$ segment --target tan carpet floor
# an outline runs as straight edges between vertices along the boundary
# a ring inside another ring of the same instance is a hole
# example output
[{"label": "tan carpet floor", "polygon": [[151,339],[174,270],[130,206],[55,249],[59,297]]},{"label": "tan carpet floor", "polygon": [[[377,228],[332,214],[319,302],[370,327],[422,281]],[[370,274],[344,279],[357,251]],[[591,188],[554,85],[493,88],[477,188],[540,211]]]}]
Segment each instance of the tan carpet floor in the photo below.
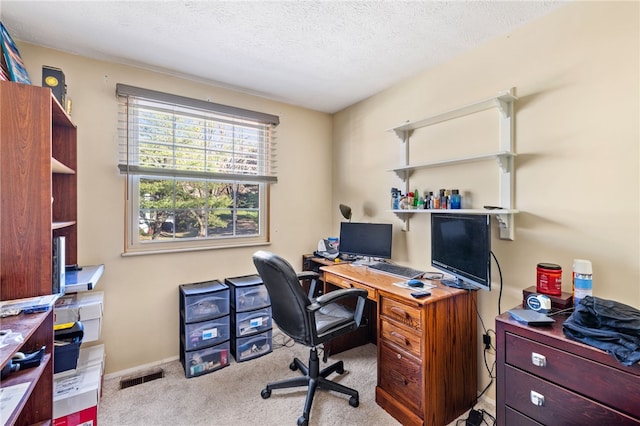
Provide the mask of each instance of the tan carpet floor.
[{"label": "tan carpet floor", "polygon": [[[260,393],[266,383],[292,377],[301,373],[289,370],[289,364],[295,355],[306,363],[308,359],[308,348],[291,342],[283,347],[284,336],[278,330],[274,330],[274,352],[239,364],[231,356],[231,364],[217,371],[202,376],[186,379],[179,360],[161,365],[166,375],[162,378],[120,390],[118,377],[105,380],[98,415],[99,426],[152,425],[211,425],[215,426],[242,425],[278,426],[295,424],[303,409],[306,388],[274,390],[270,398],[262,400]],[[358,390],[360,395],[359,408],[350,407],[347,396],[325,391],[316,392],[310,418],[310,425],[336,426],[343,425],[395,426],[400,424],[375,403],[376,367],[376,347],[370,344],[344,352],[328,361],[343,360],[347,371],[342,375],[332,374],[331,379]],[[484,405],[476,407],[487,409]]]}]

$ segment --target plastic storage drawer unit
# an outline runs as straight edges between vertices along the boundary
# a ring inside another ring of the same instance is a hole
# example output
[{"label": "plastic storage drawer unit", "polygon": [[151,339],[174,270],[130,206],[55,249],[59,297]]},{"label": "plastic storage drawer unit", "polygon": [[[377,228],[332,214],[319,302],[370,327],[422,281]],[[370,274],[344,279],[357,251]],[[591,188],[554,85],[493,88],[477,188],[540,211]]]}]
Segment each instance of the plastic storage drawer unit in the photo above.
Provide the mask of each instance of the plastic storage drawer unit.
[{"label": "plastic storage drawer unit", "polygon": [[188,350],[193,350],[213,345],[230,339],[230,331],[229,316],[225,316],[217,319],[184,325],[185,349]]},{"label": "plastic storage drawer unit", "polygon": [[237,313],[231,316],[232,326],[235,331],[235,337],[241,337],[263,332],[272,328],[272,317],[271,306],[263,309],[253,311]]},{"label": "plastic storage drawer unit", "polygon": [[185,374],[187,378],[201,375],[209,373],[229,365],[229,349],[230,347],[229,340],[218,345],[202,349],[186,352],[181,350],[181,361],[185,370]]},{"label": "plastic storage drawer unit", "polygon": [[272,330],[265,331],[266,332],[246,337],[238,338],[232,341],[232,348],[231,346],[232,353],[237,362],[246,361],[270,353],[272,350]]},{"label": "plastic storage drawer unit", "polygon": [[240,277],[228,278],[224,281],[230,288],[230,303],[236,312],[243,312],[263,308],[271,305],[268,292],[259,275],[249,275]]},{"label": "plastic storage drawer unit", "polygon": [[217,280],[204,282],[180,285],[180,311],[184,313],[184,321],[188,323],[200,321],[220,317],[229,314],[229,291],[227,286]]}]

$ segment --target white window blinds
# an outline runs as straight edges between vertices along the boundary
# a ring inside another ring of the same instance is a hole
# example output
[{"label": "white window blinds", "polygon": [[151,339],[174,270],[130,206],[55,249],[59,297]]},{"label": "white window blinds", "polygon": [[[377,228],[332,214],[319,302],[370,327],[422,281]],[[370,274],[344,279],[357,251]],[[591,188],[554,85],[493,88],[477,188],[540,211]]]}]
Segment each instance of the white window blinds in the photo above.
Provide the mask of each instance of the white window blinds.
[{"label": "white window blinds", "polygon": [[120,145],[119,170],[126,175],[162,176],[271,183],[276,182],[275,139],[275,128],[279,123],[279,117],[267,114],[159,92],[118,84],[116,90],[120,103],[119,119]]}]

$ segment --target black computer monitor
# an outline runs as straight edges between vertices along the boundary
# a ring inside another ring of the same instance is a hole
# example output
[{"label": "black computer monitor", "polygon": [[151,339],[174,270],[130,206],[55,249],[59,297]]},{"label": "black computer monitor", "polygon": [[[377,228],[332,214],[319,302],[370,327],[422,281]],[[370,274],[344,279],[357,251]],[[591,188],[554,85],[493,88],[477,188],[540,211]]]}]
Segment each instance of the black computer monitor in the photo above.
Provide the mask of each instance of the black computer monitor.
[{"label": "black computer monitor", "polygon": [[392,248],[392,224],[372,223],[342,222],[340,232],[339,250],[341,254],[353,255],[353,256],[369,258],[390,259]]},{"label": "black computer monitor", "polygon": [[454,280],[442,280],[443,284],[453,287],[490,290],[491,284],[490,264],[491,250],[490,215],[456,214],[448,214],[431,214],[431,265],[437,269],[453,276]]}]

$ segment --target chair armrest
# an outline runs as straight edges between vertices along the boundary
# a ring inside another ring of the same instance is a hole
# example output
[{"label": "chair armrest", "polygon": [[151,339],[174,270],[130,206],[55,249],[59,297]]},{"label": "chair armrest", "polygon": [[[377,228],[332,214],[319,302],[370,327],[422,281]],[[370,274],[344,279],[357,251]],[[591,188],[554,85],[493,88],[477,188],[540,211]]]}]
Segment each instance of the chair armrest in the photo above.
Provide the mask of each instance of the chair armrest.
[{"label": "chair armrest", "polygon": [[319,304],[318,309],[328,304],[342,299],[349,298],[362,297],[366,299],[368,294],[366,290],[357,288],[351,288],[347,289],[340,289],[326,293],[320,296],[315,299],[315,303],[311,305]]},{"label": "chair armrest", "polygon": [[311,300],[315,296],[317,284],[320,276],[319,273],[312,271],[302,271],[296,273],[297,277],[299,281],[310,280],[310,284],[309,289],[308,296]]},{"label": "chair armrest", "polygon": [[320,275],[316,272],[312,271],[302,271],[296,273],[298,280],[313,279],[318,279]]},{"label": "chair armrest", "polygon": [[[341,289],[329,292],[320,296],[313,300],[313,303],[307,306],[307,312],[309,316],[309,321],[315,325],[315,315],[322,307],[344,299],[357,300],[352,319],[356,327],[360,326],[368,293],[366,290],[357,288],[350,288],[348,289]],[[311,332],[312,342],[319,342],[327,340],[327,336],[331,336],[335,331],[328,331],[319,336],[314,326]]]}]

